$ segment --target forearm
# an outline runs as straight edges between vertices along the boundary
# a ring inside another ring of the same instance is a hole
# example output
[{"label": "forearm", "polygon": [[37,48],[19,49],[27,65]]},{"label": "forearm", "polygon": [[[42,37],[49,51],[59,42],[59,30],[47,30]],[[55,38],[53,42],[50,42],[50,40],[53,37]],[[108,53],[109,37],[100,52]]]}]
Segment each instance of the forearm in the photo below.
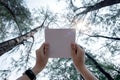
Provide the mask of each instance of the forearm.
[{"label": "forearm", "polygon": [[[36,75],[42,70],[35,67],[34,67],[31,69],[34,74]],[[16,80],[30,80],[28,76],[25,74],[23,75]]]},{"label": "forearm", "polygon": [[30,80],[27,75],[23,75],[16,80]]},{"label": "forearm", "polygon": [[86,66],[81,66],[83,67],[79,67],[78,69],[81,74],[85,80],[98,80],[87,68]]}]

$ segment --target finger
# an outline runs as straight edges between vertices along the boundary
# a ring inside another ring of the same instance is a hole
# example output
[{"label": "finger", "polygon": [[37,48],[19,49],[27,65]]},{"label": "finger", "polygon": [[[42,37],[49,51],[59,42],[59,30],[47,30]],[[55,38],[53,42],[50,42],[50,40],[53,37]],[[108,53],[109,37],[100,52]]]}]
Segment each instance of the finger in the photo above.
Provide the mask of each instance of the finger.
[{"label": "finger", "polygon": [[46,53],[43,53],[47,56],[48,56],[48,52],[49,46],[46,42],[44,52]]},{"label": "finger", "polygon": [[73,42],[71,45],[71,55],[72,57],[75,56],[75,44]]},{"label": "finger", "polygon": [[75,47],[75,43],[72,43],[71,46],[71,47],[74,51]]},{"label": "finger", "polygon": [[78,48],[77,49],[77,44],[75,44],[75,54],[77,54]]},{"label": "finger", "polygon": [[77,55],[79,55],[81,51],[80,47],[78,46],[80,45],[76,45],[77,53]]},{"label": "finger", "polygon": [[40,55],[43,56],[44,56],[44,51],[45,43],[43,43],[41,47],[39,49]]},{"label": "finger", "polygon": [[39,49],[43,50],[45,45],[45,43],[43,43],[41,47],[40,45],[40,48],[37,50],[41,50]]},{"label": "finger", "polygon": [[80,53],[84,53],[84,49],[79,45],[77,45],[77,50],[79,51],[78,55],[80,55]]}]

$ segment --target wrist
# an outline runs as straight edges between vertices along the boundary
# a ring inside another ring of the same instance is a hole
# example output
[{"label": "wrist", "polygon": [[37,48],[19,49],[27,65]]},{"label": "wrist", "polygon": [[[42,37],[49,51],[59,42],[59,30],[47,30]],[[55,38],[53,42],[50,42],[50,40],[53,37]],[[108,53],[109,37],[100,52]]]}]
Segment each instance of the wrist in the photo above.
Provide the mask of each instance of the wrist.
[{"label": "wrist", "polygon": [[34,72],[29,68],[30,69],[26,70],[23,74],[23,78],[32,80],[36,80],[36,76]]},{"label": "wrist", "polygon": [[36,75],[43,70],[37,66],[34,66],[32,69],[32,70],[34,73]]},{"label": "wrist", "polygon": [[77,67],[80,72],[81,72],[81,71],[86,69],[86,66],[84,65],[79,66]]}]

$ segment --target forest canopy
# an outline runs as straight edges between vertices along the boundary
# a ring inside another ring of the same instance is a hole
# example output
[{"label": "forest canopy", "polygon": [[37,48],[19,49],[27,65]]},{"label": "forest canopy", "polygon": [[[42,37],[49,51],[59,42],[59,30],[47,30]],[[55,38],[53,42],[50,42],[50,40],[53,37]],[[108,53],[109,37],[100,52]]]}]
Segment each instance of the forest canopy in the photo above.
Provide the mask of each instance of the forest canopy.
[{"label": "forest canopy", "polygon": [[[49,2],[49,0],[45,0],[51,5],[46,5],[54,7],[53,4],[57,4],[56,7],[52,10],[48,7],[43,6],[40,8],[34,8],[32,11],[28,5],[27,1],[23,0],[0,0],[0,78],[1,80],[8,79],[12,79],[14,73],[15,78],[19,77],[26,69],[33,66],[35,62],[35,51],[44,41],[44,29],[47,28],[64,28],[62,29],[69,28],[75,28],[77,33],[76,38],[76,43],[80,45],[85,49],[86,57],[86,65],[90,71],[91,71],[97,76],[99,80],[119,80],[120,78],[120,61],[119,63],[120,57],[120,0],[58,0]],[[69,58],[57,58],[53,59],[50,59],[48,65],[47,63],[46,69],[41,73],[43,74],[38,75],[38,79],[42,76],[47,77],[51,80],[57,80],[55,79],[64,80],[83,80],[80,74],[75,68],[71,59]],[[61,11],[57,11],[55,12],[54,9],[56,9],[60,6],[61,6],[65,9],[61,9]],[[41,2],[42,5],[42,0],[38,2]],[[33,3],[30,4],[33,5]]]}]

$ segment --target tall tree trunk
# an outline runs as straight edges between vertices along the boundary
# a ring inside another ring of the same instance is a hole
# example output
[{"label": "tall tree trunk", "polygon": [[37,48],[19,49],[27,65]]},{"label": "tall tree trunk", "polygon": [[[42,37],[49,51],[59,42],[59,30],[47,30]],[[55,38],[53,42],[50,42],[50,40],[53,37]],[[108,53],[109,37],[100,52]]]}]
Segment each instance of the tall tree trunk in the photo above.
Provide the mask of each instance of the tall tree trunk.
[{"label": "tall tree trunk", "polygon": [[20,36],[21,34],[22,36],[21,30],[20,32],[20,27],[16,18],[16,16],[14,12],[12,10],[8,5],[9,4],[4,3],[6,2],[0,1],[0,3],[4,8],[5,6],[5,9],[9,12],[16,24],[18,28]]},{"label": "tall tree trunk", "polygon": [[45,22],[47,18],[46,16],[41,26],[38,26],[38,27],[34,29],[29,32],[28,32],[25,34],[20,36],[7,41],[0,43],[0,56],[7,52],[11,50],[18,45],[21,44],[29,38],[33,36],[38,30],[44,26],[44,22]]},{"label": "tall tree trunk", "polygon": [[6,2],[0,1],[0,4],[4,7],[5,7],[7,11],[8,9],[8,11],[14,19],[15,18],[16,18],[15,14],[14,13],[10,8],[8,5],[9,4],[4,3]]},{"label": "tall tree trunk", "polygon": [[[104,0],[100,2],[95,4],[95,5],[90,6],[86,7],[87,8],[83,11],[77,14],[76,16],[79,16],[81,14],[87,14],[89,12],[96,10],[98,10],[104,7],[109,6],[120,3],[120,0]],[[77,10],[80,8],[76,9]]]},{"label": "tall tree trunk", "polygon": [[108,80],[114,80],[109,73],[108,73],[99,65],[95,59],[91,57],[87,52],[86,55],[94,64],[98,69],[99,71],[103,73]]}]

